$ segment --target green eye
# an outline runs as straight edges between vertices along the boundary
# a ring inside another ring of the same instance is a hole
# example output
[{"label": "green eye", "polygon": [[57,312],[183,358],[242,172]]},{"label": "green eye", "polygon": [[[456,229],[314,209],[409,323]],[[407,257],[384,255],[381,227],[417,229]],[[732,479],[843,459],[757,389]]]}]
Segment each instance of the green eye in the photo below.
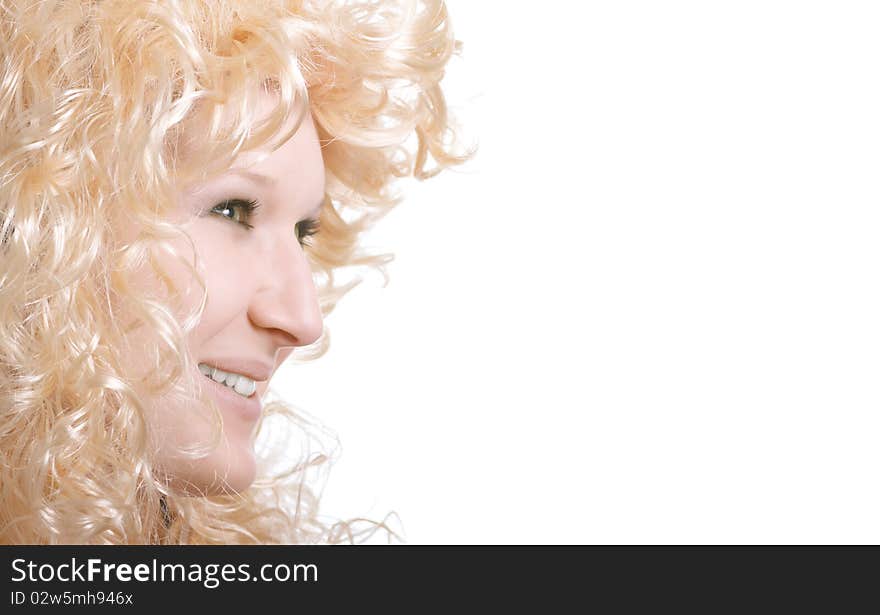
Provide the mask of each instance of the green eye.
[{"label": "green eye", "polygon": [[[211,213],[221,216],[249,229],[253,228],[251,221],[259,205],[256,200],[229,199],[217,204],[211,209]],[[312,245],[309,239],[320,231],[320,221],[316,218],[307,218],[296,225],[296,233],[297,239],[302,246],[308,246]]]}]

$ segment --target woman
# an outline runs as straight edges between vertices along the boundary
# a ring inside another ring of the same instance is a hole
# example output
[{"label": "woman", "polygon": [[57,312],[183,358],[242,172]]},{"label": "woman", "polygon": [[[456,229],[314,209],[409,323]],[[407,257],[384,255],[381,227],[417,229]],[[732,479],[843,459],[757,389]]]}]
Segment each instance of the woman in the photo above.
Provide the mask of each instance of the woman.
[{"label": "woman", "polygon": [[269,380],[286,357],[315,358],[327,351],[329,339],[322,320],[361,277],[342,284],[334,273],[352,265],[382,268],[387,256],[363,253],[358,237],[400,200],[393,188],[397,177],[425,178],[470,156],[459,147],[447,115],[439,80],[456,46],[443,2],[223,1],[66,1],[0,0],[0,233],[3,264],[0,289],[0,543],[206,543],[333,542],[357,537],[350,523],[322,524],[306,477],[308,468],[325,460],[320,454],[291,468],[281,467],[268,439],[285,418],[309,433],[305,420],[269,394]]}]

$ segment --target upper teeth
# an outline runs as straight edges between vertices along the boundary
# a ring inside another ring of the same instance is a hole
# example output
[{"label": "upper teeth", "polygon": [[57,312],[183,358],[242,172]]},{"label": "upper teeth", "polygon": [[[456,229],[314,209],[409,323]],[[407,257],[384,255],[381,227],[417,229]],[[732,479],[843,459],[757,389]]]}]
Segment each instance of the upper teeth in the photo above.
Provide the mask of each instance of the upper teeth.
[{"label": "upper teeth", "polygon": [[201,362],[198,366],[201,372],[215,381],[231,388],[237,393],[244,397],[248,397],[252,395],[256,389],[256,385],[255,381],[243,375],[225,371]]}]

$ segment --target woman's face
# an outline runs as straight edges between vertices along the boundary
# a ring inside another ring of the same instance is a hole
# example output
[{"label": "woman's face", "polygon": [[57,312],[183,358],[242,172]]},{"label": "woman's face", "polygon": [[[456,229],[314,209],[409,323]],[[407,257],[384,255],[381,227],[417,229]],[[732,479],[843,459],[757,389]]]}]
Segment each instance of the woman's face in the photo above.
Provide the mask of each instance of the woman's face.
[{"label": "woman's face", "polygon": [[[204,459],[190,460],[174,452],[175,447],[210,441],[209,407],[181,408],[162,402],[151,405],[151,421],[159,446],[160,469],[171,479],[171,484],[192,493],[212,494],[246,489],[254,479],[255,469],[252,435],[261,411],[261,398],[273,373],[294,347],[314,343],[323,333],[323,321],[309,264],[301,244],[310,230],[309,219],[316,219],[324,196],[325,178],[321,148],[311,116],[307,115],[294,137],[262,161],[255,164],[256,154],[249,152],[238,157],[229,172],[203,183],[181,187],[178,198],[181,213],[196,215],[185,227],[199,256],[201,273],[207,286],[207,302],[201,320],[188,337],[188,348],[207,393],[215,400],[222,414],[223,430],[220,446]],[[179,289],[192,288],[184,296],[188,306],[198,306],[200,292],[183,266],[170,259],[161,261]],[[186,141],[197,148],[200,133],[196,124],[187,128]],[[221,371],[241,376],[233,387],[214,381],[225,377]],[[261,110],[267,113],[276,101],[271,93],[262,95]],[[248,213],[248,203],[257,203],[256,211]],[[182,254],[191,254],[184,243],[179,245]]]}]

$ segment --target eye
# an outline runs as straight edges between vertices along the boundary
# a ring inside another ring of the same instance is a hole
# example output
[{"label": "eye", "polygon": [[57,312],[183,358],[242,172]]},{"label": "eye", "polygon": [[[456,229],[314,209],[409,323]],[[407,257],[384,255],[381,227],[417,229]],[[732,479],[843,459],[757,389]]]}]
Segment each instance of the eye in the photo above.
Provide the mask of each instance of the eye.
[{"label": "eye", "polygon": [[212,212],[229,219],[249,229],[253,229],[253,225],[249,223],[260,204],[254,200],[230,199],[222,202],[214,206],[211,211]]},{"label": "eye", "polygon": [[308,218],[297,224],[297,237],[302,246],[311,246],[312,244],[308,239],[308,238],[317,234],[320,229],[320,223],[318,219],[312,218]]}]

